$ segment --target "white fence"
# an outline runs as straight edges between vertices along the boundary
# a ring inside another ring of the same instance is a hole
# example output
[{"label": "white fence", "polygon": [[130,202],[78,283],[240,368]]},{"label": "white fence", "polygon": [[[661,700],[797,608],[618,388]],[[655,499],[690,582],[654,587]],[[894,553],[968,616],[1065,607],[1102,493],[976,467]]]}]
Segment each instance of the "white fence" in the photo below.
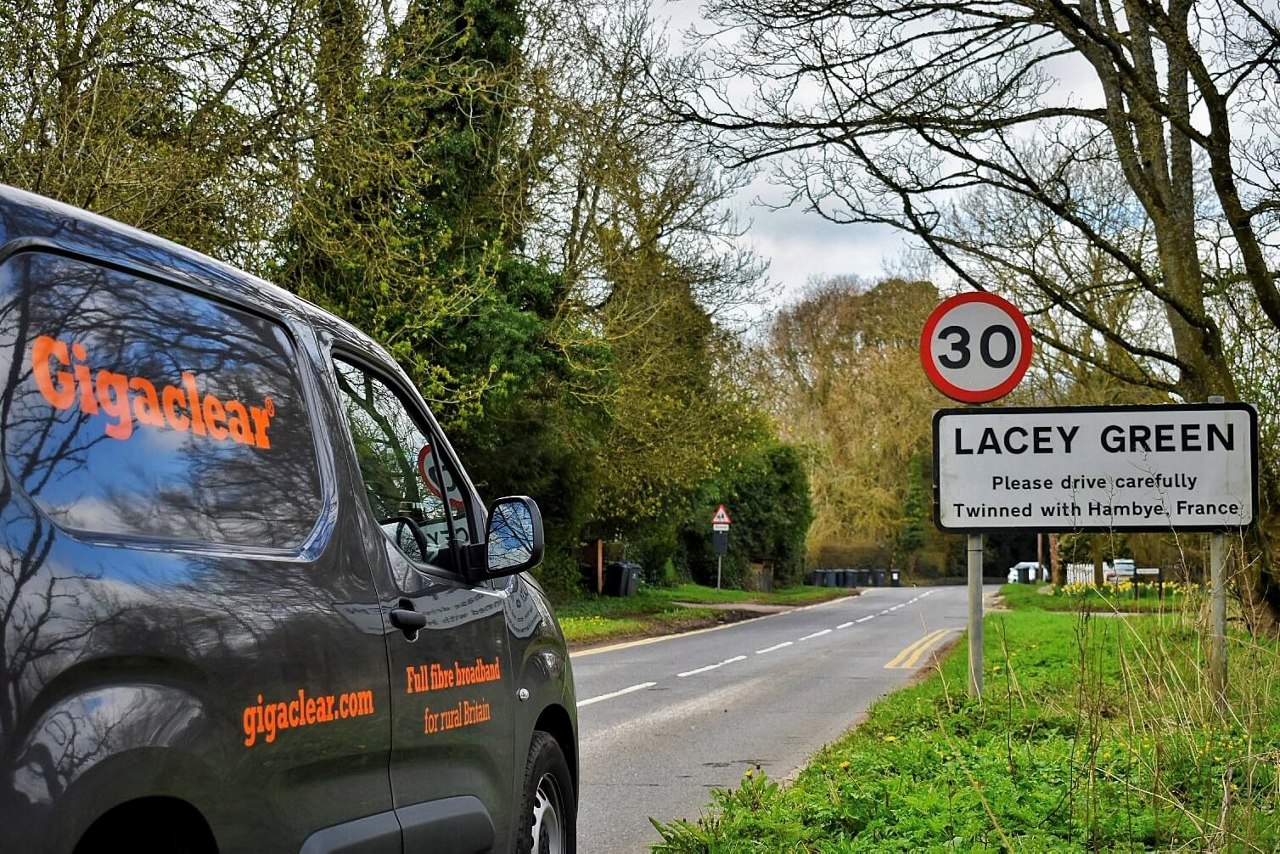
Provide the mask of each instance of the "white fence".
[{"label": "white fence", "polygon": [[1094,568],[1092,563],[1067,563],[1065,566],[1065,583],[1071,584],[1075,583],[1092,584],[1094,580]]}]

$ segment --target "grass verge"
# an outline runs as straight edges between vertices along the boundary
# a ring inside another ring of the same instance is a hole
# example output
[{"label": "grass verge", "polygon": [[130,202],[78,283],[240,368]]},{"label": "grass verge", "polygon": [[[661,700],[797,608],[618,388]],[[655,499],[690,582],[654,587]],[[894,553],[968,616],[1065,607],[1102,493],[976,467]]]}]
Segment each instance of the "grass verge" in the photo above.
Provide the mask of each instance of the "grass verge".
[{"label": "grass verge", "polygon": [[1053,597],[1031,598],[1024,584],[1009,602],[1014,610],[989,614],[985,620],[984,701],[967,699],[967,644],[960,643],[932,677],[877,703],[859,729],[821,751],[793,785],[783,788],[749,768],[738,789],[714,792],[712,805],[699,822],[656,823],[664,841],[653,849],[660,852],[1062,851],[1280,851],[1280,651],[1273,642],[1233,634],[1229,639],[1231,677],[1225,709],[1212,702],[1203,680],[1205,645],[1202,602],[1194,591],[1183,591],[1180,609],[1123,617],[1110,608],[1055,612],[1042,607]]},{"label": "grass verge", "polygon": [[1010,584],[1002,586],[1001,595],[1006,607],[1029,607],[1043,610],[1076,613],[1086,609],[1096,613],[1146,613],[1153,614],[1179,612],[1185,609],[1189,596],[1193,599],[1200,594],[1197,587],[1171,582],[1165,583],[1160,589],[1153,583],[1144,582],[1136,586],[1128,581],[1115,585],[1106,585],[1099,587],[1083,584],[1071,584],[1056,588],[1050,586],[1030,584]]},{"label": "grass verge", "polygon": [[750,610],[750,606],[798,606],[817,603],[850,595],[856,591],[841,588],[807,587],[790,588],[767,593],[711,588],[690,583],[669,588],[646,588],[629,597],[594,596],[580,601],[556,607],[557,617],[569,643],[579,645],[672,633],[757,616],[759,612]]}]

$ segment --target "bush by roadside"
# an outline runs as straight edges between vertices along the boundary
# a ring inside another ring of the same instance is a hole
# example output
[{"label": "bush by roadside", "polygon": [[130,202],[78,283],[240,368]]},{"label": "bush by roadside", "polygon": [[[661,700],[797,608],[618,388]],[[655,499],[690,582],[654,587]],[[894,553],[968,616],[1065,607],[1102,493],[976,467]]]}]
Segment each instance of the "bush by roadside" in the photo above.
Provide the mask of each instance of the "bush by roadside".
[{"label": "bush by roadside", "polygon": [[749,769],[738,789],[717,792],[705,817],[697,822],[655,823],[663,837],[659,852],[738,852],[1216,850],[1278,850],[1280,844],[1280,651],[1276,644],[1234,635],[1230,640],[1231,680],[1227,707],[1219,710],[1204,687],[1199,603],[1192,592],[1181,610],[1152,615],[1120,616],[1113,611],[1048,612],[1026,595],[1019,595],[1012,611],[989,614],[985,628],[984,702],[967,699],[967,645],[960,643],[934,676],[875,705],[865,723],[821,752],[793,785],[785,788]]}]

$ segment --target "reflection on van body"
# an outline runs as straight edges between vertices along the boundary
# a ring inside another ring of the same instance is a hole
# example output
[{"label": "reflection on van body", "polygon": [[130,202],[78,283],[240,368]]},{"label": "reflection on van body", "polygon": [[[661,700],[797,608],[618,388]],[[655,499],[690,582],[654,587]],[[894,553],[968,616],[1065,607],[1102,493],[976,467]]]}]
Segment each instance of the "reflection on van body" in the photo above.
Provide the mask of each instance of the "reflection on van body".
[{"label": "reflection on van body", "polygon": [[[179,835],[196,850],[281,851],[346,844],[397,852],[431,838],[505,851],[528,821],[518,811],[535,731],[552,733],[564,825],[571,829],[576,805],[576,712],[565,644],[544,597],[528,577],[513,574],[533,564],[487,565],[485,508],[432,418],[386,353],[351,327],[270,285],[142,233],[10,188],[0,187],[0,780],[0,852],[164,847],[164,834]],[[410,668],[455,666],[471,682],[455,689],[410,696],[403,681]],[[426,697],[437,712],[459,710],[458,728],[429,737],[424,731]],[[414,523],[399,537],[376,504]],[[405,414],[393,423],[382,417],[393,403]]]}]

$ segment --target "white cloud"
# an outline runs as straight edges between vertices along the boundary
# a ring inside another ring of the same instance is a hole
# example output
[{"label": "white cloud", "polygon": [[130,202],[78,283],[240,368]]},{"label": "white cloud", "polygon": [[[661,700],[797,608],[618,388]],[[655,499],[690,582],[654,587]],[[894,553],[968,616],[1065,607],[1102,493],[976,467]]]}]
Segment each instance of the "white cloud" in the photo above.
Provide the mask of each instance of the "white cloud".
[{"label": "white cloud", "polygon": [[810,282],[837,276],[856,276],[871,280],[891,274],[890,268],[908,249],[903,233],[889,227],[867,224],[836,224],[798,206],[776,209],[772,207],[785,199],[784,191],[761,178],[742,189],[735,201],[736,211],[745,230],[743,242],[770,264],[768,276],[778,287],[777,304],[792,303]]}]

